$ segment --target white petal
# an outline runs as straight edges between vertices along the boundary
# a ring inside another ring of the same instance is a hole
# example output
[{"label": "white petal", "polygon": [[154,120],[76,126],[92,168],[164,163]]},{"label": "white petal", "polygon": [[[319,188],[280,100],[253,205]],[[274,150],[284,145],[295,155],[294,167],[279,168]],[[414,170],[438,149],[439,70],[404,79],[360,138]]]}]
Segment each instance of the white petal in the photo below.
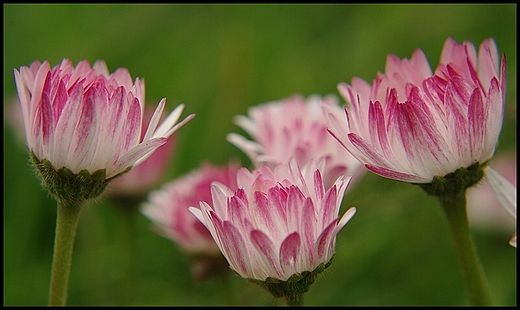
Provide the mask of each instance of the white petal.
[{"label": "white petal", "polygon": [[505,178],[489,166],[484,169],[486,179],[490,187],[498,200],[506,210],[516,218],[516,187],[510,182]]}]

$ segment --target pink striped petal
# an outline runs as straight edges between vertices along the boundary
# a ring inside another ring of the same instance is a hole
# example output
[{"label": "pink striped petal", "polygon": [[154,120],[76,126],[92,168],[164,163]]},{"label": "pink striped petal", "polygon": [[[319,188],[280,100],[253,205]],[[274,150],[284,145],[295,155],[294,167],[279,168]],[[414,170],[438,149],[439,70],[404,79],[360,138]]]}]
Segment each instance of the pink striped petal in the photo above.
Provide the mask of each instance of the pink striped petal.
[{"label": "pink striped petal", "polygon": [[287,206],[287,226],[300,232],[302,219],[304,213],[302,207],[304,204],[305,198],[303,194],[299,189],[299,188],[295,186],[291,186],[288,191]]},{"label": "pink striped petal", "polygon": [[229,221],[224,221],[222,229],[218,233],[222,238],[222,243],[225,250],[226,256],[232,268],[236,271],[243,276],[251,274],[251,268],[249,260],[249,256],[246,245],[243,239],[239,230]]},{"label": "pink striped petal", "polygon": [[426,96],[428,101],[432,104],[430,107],[433,111],[436,111],[440,119],[444,119],[445,108],[444,105],[444,95],[447,83],[447,81],[437,76],[432,77],[427,79],[423,82],[423,90]]},{"label": "pink striped petal", "polygon": [[499,79],[500,83],[500,88],[502,95],[502,101],[505,102],[505,97],[506,89],[505,91],[506,85],[506,58],[505,54],[503,54],[502,59],[500,66],[500,68],[501,70]]},{"label": "pink striped petal", "polygon": [[21,74],[18,70],[14,69],[14,75],[17,92],[21,107],[23,120],[24,120],[24,131],[27,133],[31,133],[31,132],[28,120],[29,120],[29,111],[30,105],[29,107],[30,95],[29,90],[23,83]]},{"label": "pink striped petal", "polygon": [[[96,104],[101,104],[102,96],[100,93],[101,91],[98,86],[94,85],[88,90],[87,90],[83,98],[81,110],[72,140],[68,161],[72,164],[69,168],[73,171],[77,171],[81,167],[86,167],[90,160],[87,156],[92,152],[92,142],[94,141],[97,129],[97,121]],[[93,171],[88,171],[92,173]]]},{"label": "pink striped petal", "polygon": [[[369,162],[373,162],[379,165],[384,166],[389,166],[390,164],[384,156],[378,153],[376,149],[360,136],[355,133],[348,133],[348,139],[353,145]],[[363,162],[367,161],[364,158],[362,161]]]},{"label": "pink striped petal", "polygon": [[468,111],[469,131],[469,140],[471,148],[471,158],[478,158],[482,153],[484,145],[484,141],[486,134],[485,124],[487,123],[487,116],[488,116],[485,112],[481,94],[479,89],[477,87],[473,92],[470,99],[470,103]]},{"label": "pink striped petal", "polygon": [[30,119],[36,118],[36,110],[41,99],[43,92],[44,84],[48,75],[50,75],[50,69],[49,65],[46,60],[39,68],[34,77],[34,80],[30,89],[31,95],[32,95],[29,105],[30,103],[29,115]]},{"label": "pink striped petal", "polygon": [[315,246],[315,251],[316,257],[319,261],[326,262],[328,254],[333,254],[329,252],[333,249],[333,238],[335,238],[335,235],[333,235],[334,229],[336,225],[336,220],[334,220],[325,227],[321,232],[316,241]]},{"label": "pink striped petal", "polygon": [[315,264],[314,247],[315,243],[317,234],[318,219],[318,214],[311,199],[307,197],[302,207],[302,216],[301,218],[302,222],[301,226],[303,242],[303,251],[309,256],[305,258],[308,260],[308,264],[313,265]]},{"label": "pink striped petal", "polygon": [[266,234],[259,230],[253,230],[250,234],[251,241],[258,254],[258,261],[260,269],[264,270],[266,275],[276,276],[278,278],[282,277],[282,269],[280,265],[280,261],[278,258],[278,252],[275,246],[270,238]]},{"label": "pink striped petal", "polygon": [[495,43],[492,38],[488,38],[483,41],[479,47],[478,58],[478,76],[483,85],[484,89],[488,89],[490,86],[490,82],[493,77],[498,76],[499,54]]},{"label": "pink striped petal", "polygon": [[383,114],[383,110],[379,100],[374,103],[369,105],[369,113],[368,118],[370,132],[370,140],[372,145],[376,145],[378,150],[391,162],[395,162],[395,160],[390,145],[387,134],[387,130],[385,122],[385,118]]},{"label": "pink striped petal", "polygon": [[229,197],[229,199],[227,215],[229,219],[234,219],[234,223],[237,228],[241,231],[248,231],[251,225],[248,220],[249,216],[249,211],[248,207],[244,202],[244,201],[236,196]]},{"label": "pink striped petal", "polygon": [[[218,184],[212,183],[211,187],[212,203],[213,208],[217,214],[226,220],[229,218],[227,212],[227,197],[226,192],[228,188],[222,184]],[[238,191],[243,191],[243,189],[239,189]]]},{"label": "pink striped petal", "polygon": [[469,101],[471,90],[468,84],[461,79],[455,76],[455,77],[451,79],[447,86],[446,91],[445,100],[447,124],[452,131],[453,147],[458,153],[458,158],[465,159],[467,158],[469,153],[467,123],[467,103]]},{"label": "pink striped petal", "polygon": [[[219,249],[220,249],[224,255],[225,251],[223,243],[223,236],[222,238],[219,232],[222,230],[223,220],[216,214],[206,202],[200,200],[199,204],[204,224],[212,236]],[[198,213],[193,213],[196,215]]]},{"label": "pink striped petal", "polygon": [[428,151],[423,157],[427,159],[432,158],[435,162],[430,167],[436,166],[440,168],[450,164],[453,161],[454,157],[449,146],[443,137],[443,135],[438,128],[443,126],[436,121],[441,121],[431,113],[427,104],[422,98],[419,88],[414,87],[411,93],[410,97],[414,105],[407,105],[414,111],[410,112],[415,115],[415,118],[410,117],[416,122],[416,126],[422,128],[417,137],[426,147]]},{"label": "pink striped petal", "polygon": [[52,106],[50,97],[51,87],[51,79],[50,74],[48,74],[44,86],[43,91],[40,102],[40,110],[39,114],[41,118],[41,129],[40,127],[42,138],[42,144],[44,153],[50,154],[52,153],[53,135],[55,128],[54,112]]},{"label": "pink striped petal", "polygon": [[[103,125],[101,130],[99,146],[106,148],[107,145],[114,143],[114,139],[118,139],[121,137],[124,123],[123,117],[125,109],[126,97],[125,89],[122,87],[118,87],[112,94],[104,113],[103,114]],[[116,143],[117,148],[109,148],[108,150],[104,150],[108,161],[106,164],[111,164],[115,162],[120,155],[119,148],[121,144]]]},{"label": "pink striped petal", "polygon": [[324,229],[326,225],[332,221],[332,220],[337,218],[338,213],[339,209],[339,205],[337,203],[337,194],[336,187],[334,184],[327,192],[323,200],[321,200],[320,212],[318,212],[322,215],[321,222],[321,226],[317,227],[320,229]]},{"label": "pink striped petal", "polygon": [[288,235],[282,243],[280,249],[280,264],[282,269],[284,273],[290,277],[292,275],[298,273],[299,269],[297,268],[302,265],[301,260],[302,255],[300,253],[301,241],[300,236],[297,231],[293,233]]},{"label": "pink striped petal", "polygon": [[[159,103],[154,112],[148,125],[147,130],[144,137],[143,137],[142,141],[146,141],[152,137],[159,122],[164,109],[165,103],[165,98],[163,98]],[[178,110],[180,106],[174,110],[174,111]],[[173,123],[175,123],[177,119],[175,119]],[[182,111],[182,107],[180,110]]]},{"label": "pink striped petal", "polygon": [[493,77],[490,87],[485,105],[484,104],[486,111],[483,113],[487,114],[485,127],[486,131],[485,142],[481,160],[484,161],[492,157],[494,152],[502,126],[504,115],[504,101],[502,100],[503,96],[501,93],[497,79]]},{"label": "pink striped petal", "polygon": [[431,157],[431,153],[428,153],[430,147],[427,135],[424,132],[424,128],[421,126],[432,126],[430,122],[423,123],[418,119],[421,118],[421,111],[415,107],[412,103],[408,102],[407,103],[398,105],[392,125],[391,129],[396,135],[396,140],[399,141],[401,147],[404,152],[405,157],[407,161],[407,169],[412,172],[419,175],[426,175],[426,169],[437,166]]},{"label": "pink striped petal", "polygon": [[123,154],[130,150],[130,148],[137,144],[140,139],[143,112],[141,108],[141,104],[135,97],[132,101],[129,97],[129,108],[128,113],[125,117],[123,125],[123,130],[120,137],[122,144],[119,150]]},{"label": "pink striped petal", "polygon": [[64,80],[60,80],[54,98],[51,100],[53,101],[52,105],[54,109],[54,114],[56,123],[58,121],[67,102],[68,97],[67,90]]},{"label": "pink striped petal", "polygon": [[83,94],[84,92],[82,83],[75,83],[68,91],[68,97],[67,102],[56,125],[55,136],[60,137],[60,139],[55,139],[54,144],[54,157],[50,162],[57,163],[66,163],[69,157],[73,156],[71,148],[72,144],[73,136],[75,132],[75,128],[81,114],[81,108],[83,104]]},{"label": "pink striped petal", "polygon": [[325,195],[325,188],[321,173],[319,169],[316,169],[314,172],[314,190],[316,198],[318,201],[323,199]]},{"label": "pink striped petal", "polygon": [[432,179],[425,178],[420,176],[402,172],[394,170],[381,166],[374,165],[370,164],[366,164],[365,167],[370,171],[381,176],[391,179],[412,183],[428,183],[432,182]]},{"label": "pink striped petal", "polygon": [[416,49],[412,55],[411,60],[411,64],[414,66],[409,75],[415,74],[416,72],[417,76],[415,83],[416,85],[420,85],[422,80],[429,78],[433,74],[431,68],[424,52],[420,49]]},{"label": "pink striped petal", "polygon": [[281,237],[286,231],[285,223],[281,222],[280,217],[275,215],[272,209],[272,206],[266,194],[257,190],[253,195],[254,198],[253,203],[253,212],[257,227],[264,231],[269,231],[271,235],[274,240],[280,240]]},{"label": "pink striped petal", "polygon": [[146,141],[129,150],[126,154],[121,157],[114,163],[113,167],[110,171],[107,171],[107,178],[115,175],[129,167],[135,164],[137,161],[167,142],[167,138],[157,138],[150,140]]},{"label": "pink striped petal", "polygon": [[282,224],[282,228],[287,226],[287,211],[288,193],[283,189],[279,187],[273,187],[268,189],[267,194],[267,198],[272,206],[272,215],[276,218],[275,222]]},{"label": "pink striped petal", "polygon": [[445,42],[442,50],[440,60],[440,64],[459,63],[465,63],[466,54],[462,46],[457,43],[453,38],[449,37]]},{"label": "pink striped petal", "polygon": [[[79,61],[74,70],[72,70],[72,75],[69,82],[73,83],[77,82],[79,80],[84,79],[89,71],[91,70],[89,61],[85,60]],[[65,60],[65,58],[60,66],[60,67],[64,68],[68,68],[67,67],[72,69],[72,64],[69,60]],[[87,83],[85,84],[89,84],[93,82],[92,78],[90,78],[90,79],[86,81]]]}]

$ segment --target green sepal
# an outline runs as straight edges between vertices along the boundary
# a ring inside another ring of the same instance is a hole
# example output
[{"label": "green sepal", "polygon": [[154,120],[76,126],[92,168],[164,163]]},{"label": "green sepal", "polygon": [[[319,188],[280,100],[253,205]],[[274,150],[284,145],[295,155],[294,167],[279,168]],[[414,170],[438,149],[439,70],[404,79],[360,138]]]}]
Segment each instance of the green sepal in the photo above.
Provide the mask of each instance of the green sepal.
[{"label": "green sepal", "polygon": [[[76,174],[66,167],[56,170],[48,159],[39,160],[31,150],[30,155],[31,159],[44,186],[59,202],[69,205],[82,205],[83,201],[99,197],[104,191],[110,180],[114,178],[106,179],[106,169],[100,169],[91,173],[87,170],[83,170]],[[122,174],[130,170],[130,167],[120,174]]]},{"label": "green sepal", "polygon": [[246,279],[262,287],[271,293],[276,298],[284,297],[284,298],[296,295],[300,295],[308,291],[315,280],[318,274],[322,273],[325,269],[329,267],[332,261],[332,257],[327,263],[323,263],[318,266],[312,271],[306,271],[292,275],[290,278],[285,281],[271,277],[267,277],[264,281],[250,278]]},{"label": "green sepal", "polygon": [[465,192],[466,189],[478,183],[482,178],[484,174],[483,169],[487,166],[488,162],[481,164],[477,162],[466,168],[460,168],[455,171],[444,176],[435,176],[431,183],[422,184],[414,183],[422,188],[427,194],[439,197],[444,196],[450,196],[458,193]]}]

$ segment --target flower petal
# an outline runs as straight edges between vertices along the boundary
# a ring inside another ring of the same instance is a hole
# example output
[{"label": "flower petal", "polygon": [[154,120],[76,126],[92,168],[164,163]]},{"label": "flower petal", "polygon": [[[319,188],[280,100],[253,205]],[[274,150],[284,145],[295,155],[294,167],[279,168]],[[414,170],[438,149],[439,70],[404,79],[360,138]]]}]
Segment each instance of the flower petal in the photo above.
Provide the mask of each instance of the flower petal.
[{"label": "flower petal", "polygon": [[223,228],[217,227],[217,232],[222,238],[222,243],[225,251],[225,255],[228,260],[231,267],[241,275],[246,278],[251,272],[251,268],[249,256],[246,245],[239,230],[229,221],[223,221]]},{"label": "flower petal", "polygon": [[497,198],[497,199],[508,212],[516,218],[516,187],[504,177],[497,172],[489,166],[487,166],[484,171],[485,173],[485,177],[490,187]]},{"label": "flower petal", "polygon": [[263,271],[264,275],[262,277],[272,276],[276,276],[278,278],[282,278],[282,271],[279,260],[278,256],[278,252],[275,246],[272,241],[266,234],[259,230],[252,230],[250,233],[250,238],[255,250],[257,251],[258,257],[259,268]]},{"label": "flower petal", "polygon": [[284,274],[289,277],[294,274],[298,273],[298,272],[303,266],[300,251],[301,241],[300,236],[297,231],[292,233],[288,235],[282,243],[280,249],[280,264]]}]

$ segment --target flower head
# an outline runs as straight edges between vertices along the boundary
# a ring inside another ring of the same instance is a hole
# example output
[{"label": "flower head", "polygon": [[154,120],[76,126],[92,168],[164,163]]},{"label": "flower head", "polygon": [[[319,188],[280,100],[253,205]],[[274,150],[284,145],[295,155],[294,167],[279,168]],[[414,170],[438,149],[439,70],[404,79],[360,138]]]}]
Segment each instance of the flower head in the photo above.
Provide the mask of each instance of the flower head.
[{"label": "flower head", "polygon": [[110,74],[104,61],[98,61],[91,67],[87,60],[80,61],[74,69],[70,60],[64,58],[61,64],[51,68],[48,62],[35,61],[28,67],[22,66],[19,71],[14,68],[14,76],[23,115],[27,144],[34,162],[46,186],[55,197],[60,200],[74,199],[79,195],[81,199],[97,197],[104,190],[107,181],[127,171],[143,161],[159,147],[165,143],[170,135],[192,118],[192,114],[176,125],[184,107],[181,103],[160,126],[157,126],[165,105],[165,99],[161,100],[142,139],[144,96],[144,82],[137,78],[133,83],[129,72],[123,67]]},{"label": "flower head", "polygon": [[150,193],[146,202],[142,204],[141,211],[147,217],[159,228],[161,233],[178,244],[186,253],[206,253],[219,252],[218,248],[209,232],[204,226],[188,209],[190,206],[198,205],[200,201],[211,201],[211,183],[217,182],[233,190],[239,189],[237,188],[236,174],[239,167],[232,163],[228,165],[221,167],[206,163],[196,170],[194,170],[184,176],[164,184],[160,189],[155,190]]},{"label": "flower head", "polygon": [[341,114],[341,109],[335,96],[329,96],[322,98],[316,95],[305,98],[299,95],[295,95],[290,98],[266,103],[249,108],[247,116],[240,115],[235,117],[235,122],[250,135],[253,141],[248,140],[243,136],[233,133],[228,135],[228,140],[248,155],[255,167],[266,164],[273,168],[276,164],[288,162],[290,158],[294,157],[298,165],[302,166],[308,161],[322,157],[326,157],[326,167],[322,173],[327,188],[341,175],[354,175],[354,179],[361,175],[365,170],[360,163],[327,132],[327,121],[321,109],[321,102],[328,104],[331,109],[335,109]]},{"label": "flower head", "polygon": [[148,200],[141,205],[141,212],[153,222],[155,231],[176,243],[191,261],[193,279],[197,281],[203,281],[211,275],[225,271],[229,272],[229,268],[207,228],[188,210],[189,206],[198,205],[200,201],[211,201],[211,182],[218,182],[234,190],[237,190],[236,175],[239,166],[234,163],[219,167],[205,162],[200,168],[165,184],[159,189],[152,191],[148,196]]},{"label": "flower head", "polygon": [[371,85],[359,78],[354,78],[351,86],[344,83],[338,85],[339,92],[350,105],[345,108],[346,116],[326,109],[331,133],[369,170],[384,177],[412,183],[430,183],[435,176],[444,176],[462,167],[485,163],[493,156],[503,120],[506,60],[504,55],[499,66],[499,57],[495,42],[491,39],[484,40],[478,52],[469,40],[460,45],[451,37],[445,42],[439,64],[433,74],[424,54],[420,49],[416,50],[410,59],[400,60],[396,55],[388,55],[385,74],[379,73]]},{"label": "flower head", "polygon": [[[235,191],[220,183],[212,183],[212,200],[200,202],[200,208],[192,207],[190,209],[208,229],[233,270],[243,277],[262,284],[277,297],[284,295],[284,289],[280,289],[279,284],[286,288],[298,286],[303,281],[306,285],[302,289],[306,291],[316,275],[329,265],[334,254],[336,235],[355,213],[355,208],[351,208],[339,221],[338,214],[343,196],[351,177],[340,176],[329,190],[325,189],[321,173],[325,162],[323,158],[317,161],[311,161],[301,169],[294,160],[276,166],[272,169],[264,164],[252,171],[242,168],[237,172],[237,184],[239,189]],[[292,283],[287,287],[283,285]]]},{"label": "flower head", "polygon": [[26,136],[24,130],[24,121],[22,115],[21,107],[17,96],[14,96],[5,101],[5,120],[7,124],[9,124],[17,143],[23,148],[27,147],[25,146]]}]

